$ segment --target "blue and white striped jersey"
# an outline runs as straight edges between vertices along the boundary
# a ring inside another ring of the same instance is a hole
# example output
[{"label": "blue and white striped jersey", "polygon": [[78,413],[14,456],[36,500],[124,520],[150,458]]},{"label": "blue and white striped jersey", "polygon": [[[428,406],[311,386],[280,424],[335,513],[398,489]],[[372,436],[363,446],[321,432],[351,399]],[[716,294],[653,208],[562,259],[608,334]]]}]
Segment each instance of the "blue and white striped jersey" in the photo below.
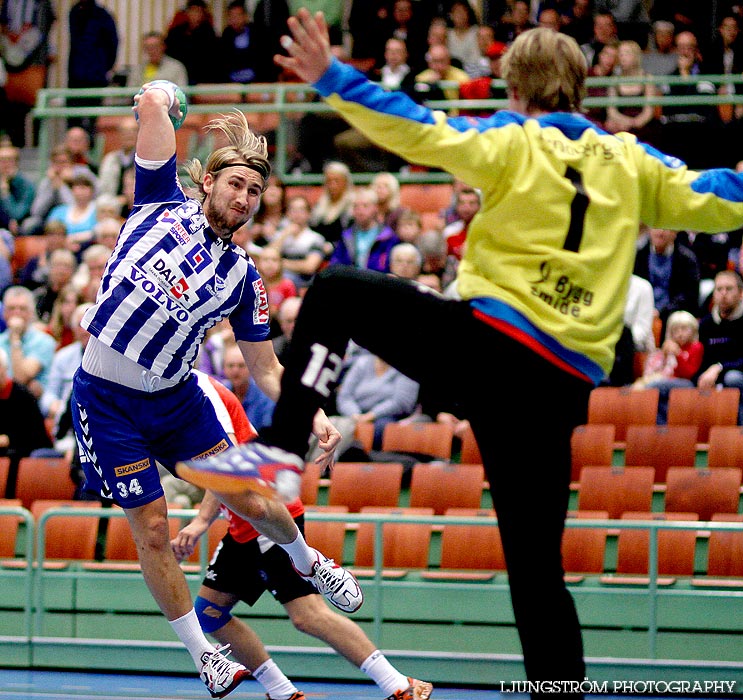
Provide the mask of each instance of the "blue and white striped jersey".
[{"label": "blue and white striped jersey", "polygon": [[253,262],[241,248],[221,241],[209,227],[200,202],[186,197],[178,182],[175,156],[157,170],[150,170],[136,164],[135,207],[122,229],[116,247],[109,260],[95,304],[84,316],[82,325],[102,342],[155,374],[172,381],[187,378],[207,329],[228,316],[237,340],[265,341],[269,334],[269,312],[265,288]]}]

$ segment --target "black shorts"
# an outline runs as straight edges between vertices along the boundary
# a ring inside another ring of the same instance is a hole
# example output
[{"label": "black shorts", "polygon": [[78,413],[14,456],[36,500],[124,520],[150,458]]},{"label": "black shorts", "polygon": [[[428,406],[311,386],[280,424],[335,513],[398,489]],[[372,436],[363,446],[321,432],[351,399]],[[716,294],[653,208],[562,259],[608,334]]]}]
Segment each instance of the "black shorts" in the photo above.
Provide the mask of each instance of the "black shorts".
[{"label": "black shorts", "polygon": [[[258,537],[245,543],[237,543],[228,532],[218,546],[207,569],[206,575],[202,583],[208,588],[235,596],[252,607],[264,592],[268,590],[279,603],[284,604],[298,598],[317,593],[316,589],[295,571],[288,555],[283,548],[275,544],[266,551],[261,553]],[[294,519],[299,528],[303,532],[303,515]]]}]

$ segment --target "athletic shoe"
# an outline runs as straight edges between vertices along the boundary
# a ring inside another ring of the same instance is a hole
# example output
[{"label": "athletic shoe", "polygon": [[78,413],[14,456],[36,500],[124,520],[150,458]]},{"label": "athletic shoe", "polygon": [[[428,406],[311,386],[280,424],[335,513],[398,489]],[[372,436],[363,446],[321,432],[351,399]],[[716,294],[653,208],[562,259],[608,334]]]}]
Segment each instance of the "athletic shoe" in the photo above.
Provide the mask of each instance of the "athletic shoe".
[{"label": "athletic shoe", "polygon": [[[288,698],[288,700],[306,700],[304,693],[300,691],[297,691]],[[267,694],[266,696],[267,700],[274,700]]]},{"label": "athletic shoe", "polygon": [[270,497],[278,495],[288,502],[298,497],[301,486],[301,476],[304,469],[304,461],[299,457],[282,449],[255,442],[250,442],[202,459],[179,462],[176,466],[177,475],[191,483],[202,488],[224,493],[238,493],[250,490],[258,492]]},{"label": "athletic shoe", "polygon": [[214,651],[204,653],[201,658],[203,664],[201,669],[200,676],[213,698],[223,698],[233,690],[244,680],[250,676],[250,672],[242,664],[226,659],[230,652],[229,645],[215,647]]},{"label": "athletic shoe", "polygon": [[363,602],[363,593],[358,582],[351,573],[323,555],[315,549],[316,560],[313,564],[311,574],[305,574],[297,570],[297,573],[308,581],[335,607],[345,612],[352,613],[359,609]]},{"label": "athletic shoe", "polygon": [[409,685],[405,690],[398,690],[385,700],[427,700],[431,695],[433,691],[433,687],[431,683],[425,682],[408,677]]}]

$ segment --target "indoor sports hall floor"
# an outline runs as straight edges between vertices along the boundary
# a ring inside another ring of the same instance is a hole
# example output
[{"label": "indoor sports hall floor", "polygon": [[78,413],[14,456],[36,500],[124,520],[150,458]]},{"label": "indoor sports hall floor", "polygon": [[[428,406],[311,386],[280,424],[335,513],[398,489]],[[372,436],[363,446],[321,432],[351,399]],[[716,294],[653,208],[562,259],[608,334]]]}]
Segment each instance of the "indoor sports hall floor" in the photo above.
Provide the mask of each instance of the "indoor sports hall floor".
[{"label": "indoor sports hall floor", "polygon": [[[208,700],[209,696],[204,687],[196,677],[111,674],[0,669],[0,700],[138,700],[146,698],[150,700]],[[379,690],[372,684],[319,683],[314,681],[296,684],[304,692],[308,700],[380,700]],[[501,693],[495,690],[446,688],[437,686],[431,700],[527,700],[527,695],[512,693]],[[229,696],[230,700],[266,700],[261,685],[254,681],[246,681]],[[588,697],[603,700],[639,700],[640,696],[627,696],[595,695]],[[705,700],[696,696],[694,700]]]}]

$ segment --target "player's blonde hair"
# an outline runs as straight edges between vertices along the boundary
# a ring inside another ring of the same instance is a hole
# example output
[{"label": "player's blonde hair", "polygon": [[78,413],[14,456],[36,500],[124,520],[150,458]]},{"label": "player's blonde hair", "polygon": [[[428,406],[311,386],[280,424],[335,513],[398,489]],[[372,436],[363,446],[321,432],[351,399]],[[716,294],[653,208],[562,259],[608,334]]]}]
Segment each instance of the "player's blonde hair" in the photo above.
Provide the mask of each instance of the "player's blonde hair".
[{"label": "player's blonde hair", "polygon": [[204,174],[209,173],[215,174],[222,169],[230,165],[242,164],[259,173],[263,179],[263,191],[266,187],[272,170],[268,157],[268,149],[265,137],[254,134],[251,130],[244,114],[238,110],[234,110],[228,114],[221,114],[206,125],[206,130],[220,132],[229,144],[216,149],[209,156],[205,166],[197,159],[190,160],[185,166],[185,170],[197,187],[201,200],[206,196],[203,187]]},{"label": "player's blonde hair", "polygon": [[529,30],[519,35],[504,55],[501,65],[502,75],[509,89],[515,89],[519,98],[525,101],[528,109],[551,112],[560,111],[574,112],[579,110],[585,93],[585,80],[587,72],[586,60],[576,41],[564,34],[542,27]]}]

